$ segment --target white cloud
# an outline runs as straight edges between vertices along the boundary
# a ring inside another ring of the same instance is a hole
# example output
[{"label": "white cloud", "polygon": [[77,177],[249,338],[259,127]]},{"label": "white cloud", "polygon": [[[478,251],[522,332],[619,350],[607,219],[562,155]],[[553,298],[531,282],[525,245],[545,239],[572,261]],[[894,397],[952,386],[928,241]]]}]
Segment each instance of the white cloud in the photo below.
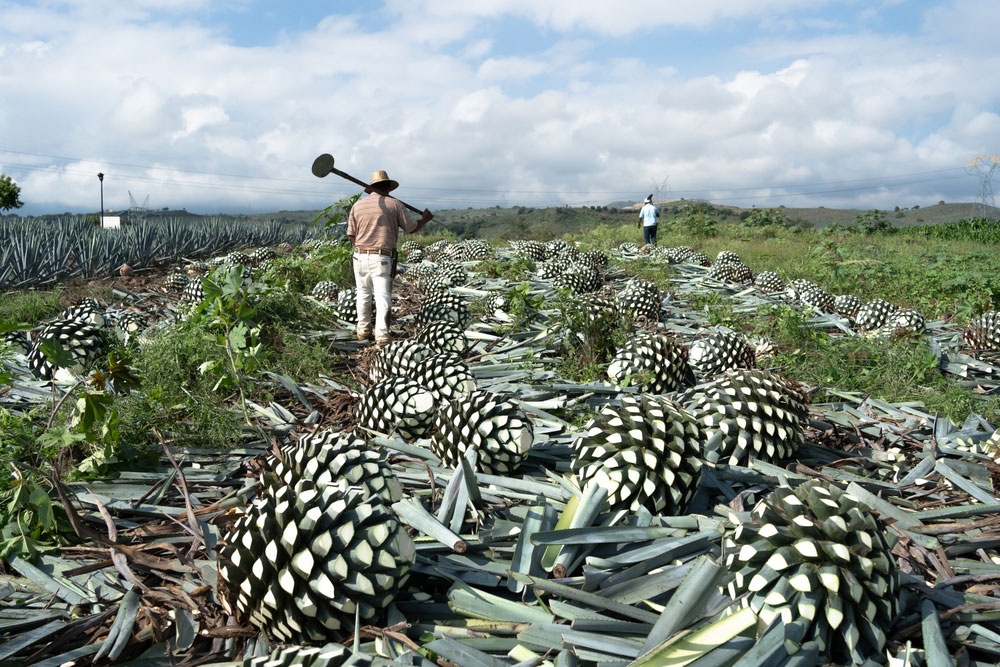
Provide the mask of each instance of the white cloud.
[{"label": "white cloud", "polygon": [[[94,173],[103,170],[107,197],[123,207],[128,189],[158,205],[208,211],[272,204],[274,208],[316,208],[355,188],[344,181],[312,178],[308,168],[317,153],[332,152],[339,167],[364,179],[374,168],[385,168],[403,184],[404,197],[435,205],[599,203],[642,194],[668,176],[672,190],[749,204],[792,204],[793,199],[753,200],[766,192],[821,192],[812,201],[832,205],[879,200],[887,207],[904,194],[917,204],[923,184],[906,185],[905,174],[956,168],[975,153],[999,152],[1000,61],[984,43],[969,44],[963,36],[982,18],[998,15],[991,2],[939,2],[927,15],[942,28],[909,35],[850,30],[849,16],[815,13],[816,3],[800,1],[667,3],[655,1],[629,3],[475,0],[459,4],[437,0],[395,0],[379,12],[380,24],[360,13],[327,17],[305,33],[285,30],[269,45],[237,47],[219,26],[197,22],[215,4],[148,1],[141,3],[0,6],[0,86],[9,93],[0,112],[0,132],[9,139],[0,153],[0,170],[18,180],[25,202],[53,202],[54,210],[94,207]],[[715,24],[726,26],[716,47],[725,68],[711,74],[693,73],[684,52],[671,59],[650,51],[651,35],[661,26],[671,26],[664,50],[681,34],[709,40]],[[734,23],[751,26],[780,25],[784,38],[746,30],[746,42],[732,41]],[[891,183],[890,192],[839,189],[830,183],[866,180]],[[976,183],[951,182],[948,200],[973,197]],[[530,37],[521,42],[493,27],[510,21]],[[838,30],[817,36],[794,33],[801,25]]]}]

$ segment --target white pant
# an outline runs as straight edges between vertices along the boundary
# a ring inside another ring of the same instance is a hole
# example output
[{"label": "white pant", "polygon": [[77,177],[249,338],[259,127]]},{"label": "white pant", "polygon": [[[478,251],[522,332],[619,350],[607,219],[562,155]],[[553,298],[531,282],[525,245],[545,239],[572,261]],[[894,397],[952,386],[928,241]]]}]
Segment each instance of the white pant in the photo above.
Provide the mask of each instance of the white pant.
[{"label": "white pant", "polygon": [[389,317],[391,309],[392,259],[386,255],[354,253],[353,258],[353,266],[356,285],[357,335],[366,337],[372,333],[372,304],[374,300],[375,310],[374,335],[376,341],[389,340]]}]

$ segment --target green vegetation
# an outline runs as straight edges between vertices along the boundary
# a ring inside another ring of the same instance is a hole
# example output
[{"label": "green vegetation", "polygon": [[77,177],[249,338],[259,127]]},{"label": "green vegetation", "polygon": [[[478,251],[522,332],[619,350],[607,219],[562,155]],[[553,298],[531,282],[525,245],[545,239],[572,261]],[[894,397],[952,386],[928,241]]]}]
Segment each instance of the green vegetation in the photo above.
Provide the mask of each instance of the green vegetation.
[{"label": "green vegetation", "polygon": [[5,211],[22,207],[23,203],[20,198],[20,188],[7,174],[0,174],[0,210]]},{"label": "green vegetation", "polygon": [[[252,281],[245,281],[242,267],[215,271],[203,280],[205,299],[178,321],[137,344],[113,346],[92,372],[60,399],[24,414],[0,410],[0,459],[17,462],[12,474],[0,477],[0,552],[30,554],[42,544],[61,543],[67,535],[59,507],[40,502],[51,495],[50,470],[70,478],[103,476],[114,470],[143,468],[159,455],[163,443],[206,448],[233,447],[256,435],[247,404],[272,401],[273,383],[260,381],[272,372],[305,384],[327,375],[353,387],[344,357],[329,350],[323,337],[309,332],[338,327],[331,314],[307,294],[318,281],[330,281],[343,288],[353,284],[348,244],[325,243],[306,252],[295,250],[275,259]],[[1000,239],[1000,222],[973,219],[931,226],[891,227],[881,213],[857,214],[856,222],[812,228],[783,209],[756,209],[742,213],[693,201],[665,205],[659,245],[689,245],[713,257],[722,249],[737,253],[755,272],[773,270],[787,279],[808,278],[835,294],[852,293],[864,300],[879,298],[922,312],[928,319],[953,318],[960,323],[982,312],[1000,309],[1000,257],[990,247]],[[731,301],[719,293],[691,298],[691,306],[708,314],[708,321],[772,339],[778,350],[771,363],[789,377],[817,388],[816,401],[837,400],[837,391],[855,392],[893,402],[919,401],[929,410],[958,421],[975,411],[993,423],[1000,422],[1000,398],[978,396],[941,374],[932,350],[923,336],[882,339],[828,335],[808,325],[799,310],[782,306],[752,314],[734,312]],[[532,260],[494,258],[477,264],[478,276],[509,281],[504,297],[515,328],[536,320],[541,309],[555,309],[560,330],[557,371],[569,380],[604,380],[608,362],[633,331],[632,323],[588,310],[583,300],[565,290],[548,305],[531,288]],[[472,212],[458,225],[449,220],[449,233],[419,235],[422,245],[461,232],[471,236],[486,231],[516,238],[563,238],[585,249],[609,249],[638,238],[631,210],[500,209]],[[8,292],[0,304],[0,333],[55,316],[67,302],[92,293],[108,302],[111,291],[63,285],[55,289]],[[672,272],[664,263],[613,261],[612,270],[645,279],[669,292]],[[331,221],[343,211],[327,211]]]}]

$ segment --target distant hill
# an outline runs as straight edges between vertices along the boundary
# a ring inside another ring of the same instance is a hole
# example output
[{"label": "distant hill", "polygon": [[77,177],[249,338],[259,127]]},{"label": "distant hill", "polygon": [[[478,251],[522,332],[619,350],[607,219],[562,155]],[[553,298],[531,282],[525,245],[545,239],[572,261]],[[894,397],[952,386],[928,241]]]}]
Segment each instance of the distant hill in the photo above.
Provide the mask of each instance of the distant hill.
[{"label": "distant hill", "polygon": [[[534,208],[526,206],[435,210],[435,221],[427,229],[432,232],[438,224],[442,224],[457,237],[494,238],[532,238],[545,240],[603,225],[617,226],[634,223],[641,201],[617,205],[578,207],[556,207]],[[940,203],[935,205],[884,211],[886,218],[892,225],[902,227],[948,223],[982,216],[982,206],[975,203]],[[851,225],[868,209],[806,208],[777,207],[788,223],[820,228],[832,225]],[[221,214],[201,215],[183,209],[146,212],[147,219],[182,217],[231,218],[244,220],[275,221],[288,224],[309,224],[319,216],[319,210],[300,210],[231,215]],[[720,205],[698,200],[656,201],[664,218],[668,219],[698,210],[722,223],[736,221],[749,215],[754,209]],[[1000,220],[1000,208],[991,207],[985,217]],[[38,216],[59,218],[63,216]]]}]

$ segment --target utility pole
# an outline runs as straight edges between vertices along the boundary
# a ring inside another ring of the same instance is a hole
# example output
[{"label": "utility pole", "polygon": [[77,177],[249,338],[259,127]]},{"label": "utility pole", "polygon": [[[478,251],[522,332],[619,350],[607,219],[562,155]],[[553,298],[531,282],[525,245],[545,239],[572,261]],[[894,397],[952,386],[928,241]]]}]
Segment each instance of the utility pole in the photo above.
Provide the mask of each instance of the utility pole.
[{"label": "utility pole", "polygon": [[101,206],[100,223],[102,230],[104,226],[104,213],[103,190],[103,184],[104,176],[103,172],[99,172],[97,175],[100,182],[100,198]]}]

